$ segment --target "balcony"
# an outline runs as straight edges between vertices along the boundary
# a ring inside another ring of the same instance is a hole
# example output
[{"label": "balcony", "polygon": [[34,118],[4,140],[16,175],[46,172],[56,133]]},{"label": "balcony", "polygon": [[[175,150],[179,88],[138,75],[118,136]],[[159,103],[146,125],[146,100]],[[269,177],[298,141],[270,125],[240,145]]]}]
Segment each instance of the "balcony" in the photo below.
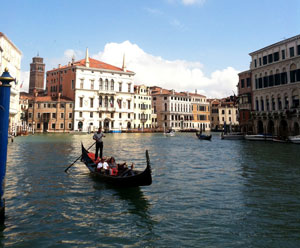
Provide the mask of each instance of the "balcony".
[{"label": "balcony", "polygon": [[102,89],[103,90],[98,90],[98,93],[102,95],[116,95],[116,91],[112,90],[108,90]]},{"label": "balcony", "polygon": [[116,110],[116,108],[114,107],[106,106],[108,107],[101,106],[99,108],[98,106],[98,111],[101,112],[115,112]]}]

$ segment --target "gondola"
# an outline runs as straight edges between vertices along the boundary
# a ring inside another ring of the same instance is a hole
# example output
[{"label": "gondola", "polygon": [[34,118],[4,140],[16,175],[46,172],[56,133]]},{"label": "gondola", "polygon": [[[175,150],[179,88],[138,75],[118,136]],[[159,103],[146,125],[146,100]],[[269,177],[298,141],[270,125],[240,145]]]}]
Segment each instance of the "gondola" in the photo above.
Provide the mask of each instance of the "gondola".
[{"label": "gondola", "polygon": [[145,170],[144,171],[132,170],[131,173],[124,173],[124,171],[121,172],[114,176],[99,172],[96,171],[96,164],[94,160],[95,155],[94,153],[90,153],[85,149],[83,145],[82,146],[82,155],[81,160],[87,167],[90,171],[92,176],[96,178],[100,181],[111,184],[111,185],[119,187],[130,187],[147,186],[152,184],[152,180],[151,171],[150,161],[149,157],[148,150],[146,150],[146,156],[147,166]]},{"label": "gondola", "polygon": [[213,135],[204,135],[200,133],[197,133],[196,131],[196,136],[201,140],[211,140],[212,136]]}]

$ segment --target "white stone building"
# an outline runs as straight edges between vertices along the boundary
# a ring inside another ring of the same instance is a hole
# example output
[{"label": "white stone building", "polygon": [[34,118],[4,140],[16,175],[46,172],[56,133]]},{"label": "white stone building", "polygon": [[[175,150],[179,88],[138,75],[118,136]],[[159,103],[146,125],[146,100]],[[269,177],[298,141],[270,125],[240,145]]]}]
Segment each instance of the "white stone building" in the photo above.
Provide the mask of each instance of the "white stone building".
[{"label": "white stone building", "polygon": [[16,83],[11,81],[10,111],[9,109],[9,132],[16,132],[16,127],[20,124],[19,105],[20,83],[20,77],[21,57],[22,53],[4,34],[0,32],[0,75],[2,74],[5,68],[8,68],[9,72],[12,77],[16,79]]},{"label": "white stone building", "polygon": [[147,127],[147,129],[152,128],[152,117],[153,119],[152,112],[152,98],[150,94],[150,88],[144,85],[136,85],[134,88],[135,93],[134,96],[134,115],[133,128],[143,129],[142,130]]},{"label": "white stone building", "polygon": [[134,88],[133,81],[135,73],[126,70],[124,57],[122,69],[88,57],[88,51],[87,49],[85,59],[75,62],[73,61],[66,66],[56,68],[56,69],[47,72],[47,90],[49,95],[54,96],[59,92],[64,96],[73,99],[75,103],[74,112],[74,131],[92,132],[101,127],[106,131],[115,132],[120,132],[123,130],[132,128],[134,116],[133,112],[133,102]]}]

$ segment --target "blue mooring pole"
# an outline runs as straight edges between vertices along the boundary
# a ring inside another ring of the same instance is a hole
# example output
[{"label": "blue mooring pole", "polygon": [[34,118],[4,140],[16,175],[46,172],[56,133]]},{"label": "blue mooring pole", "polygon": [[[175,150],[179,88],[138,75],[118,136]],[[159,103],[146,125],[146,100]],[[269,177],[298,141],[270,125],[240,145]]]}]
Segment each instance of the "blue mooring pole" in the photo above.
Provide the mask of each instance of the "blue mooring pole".
[{"label": "blue mooring pole", "polygon": [[11,77],[9,73],[7,67],[0,78],[2,85],[0,85],[0,223],[3,224],[5,217],[5,201],[4,197],[5,183],[6,165],[7,157],[8,132],[9,116],[10,94],[11,87],[10,82],[14,81],[15,79]]}]

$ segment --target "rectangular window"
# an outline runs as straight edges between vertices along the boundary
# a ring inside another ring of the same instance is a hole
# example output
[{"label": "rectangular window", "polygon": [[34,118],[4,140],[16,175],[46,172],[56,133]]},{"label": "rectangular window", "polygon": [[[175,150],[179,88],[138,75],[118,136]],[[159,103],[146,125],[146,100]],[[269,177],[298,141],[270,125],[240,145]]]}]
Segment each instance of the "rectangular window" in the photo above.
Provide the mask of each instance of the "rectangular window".
[{"label": "rectangular window", "polygon": [[267,56],[263,56],[263,65],[266,65],[267,63]]},{"label": "rectangular window", "polygon": [[84,81],[83,79],[80,79],[80,89],[83,89]]},{"label": "rectangular window", "polygon": [[274,55],[274,62],[279,61],[279,52],[275,52]]},{"label": "rectangular window", "polygon": [[123,118],[122,117],[122,113],[119,113],[119,119]]},{"label": "rectangular window", "polygon": [[128,102],[128,109],[132,108],[131,107],[131,101],[130,100],[126,101]]},{"label": "rectangular window", "polygon": [[241,79],[241,88],[244,88],[244,79]]},{"label": "rectangular window", "polygon": [[64,124],[62,122],[60,125],[61,130],[62,129],[64,128]]},{"label": "rectangular window", "polygon": [[70,123],[68,125],[70,130],[71,128],[72,130],[72,123]]},{"label": "rectangular window", "polygon": [[290,47],[289,49],[290,57],[294,57],[294,47]]},{"label": "rectangular window", "polygon": [[130,113],[128,113],[128,119],[130,119]]},{"label": "rectangular window", "polygon": [[40,118],[41,116],[41,114],[39,113],[37,113],[37,118]]},{"label": "rectangular window", "polygon": [[298,45],[297,48],[297,55],[300,55],[300,45]]},{"label": "rectangular window", "polygon": [[92,103],[94,103],[94,99],[92,97],[90,100],[90,106],[92,109],[94,104]]},{"label": "rectangular window", "polygon": [[128,84],[128,91],[130,94],[131,90],[131,84]]},{"label": "rectangular window", "polygon": [[52,113],[52,118],[56,118],[56,113]]},{"label": "rectangular window", "polygon": [[52,129],[55,129],[55,123],[52,123]]},{"label": "rectangular window", "polygon": [[285,58],[285,50],[283,50],[281,51],[282,55],[282,60],[286,59]]},{"label": "rectangular window", "polygon": [[269,54],[268,57],[268,63],[272,63],[273,61],[273,54]]},{"label": "rectangular window", "polygon": [[93,112],[90,112],[90,118],[93,118]]},{"label": "rectangular window", "polygon": [[262,62],[260,57],[259,59],[259,66],[263,65],[262,64],[261,62]]},{"label": "rectangular window", "polygon": [[248,78],[246,79],[247,85],[247,87],[251,87],[251,82],[250,78]]},{"label": "rectangular window", "polygon": [[82,117],[82,112],[79,112],[79,117]]},{"label": "rectangular window", "polygon": [[90,82],[91,84],[91,88],[93,91],[94,87],[94,80],[91,80]]},{"label": "rectangular window", "polygon": [[41,127],[40,123],[37,123],[37,129],[40,129]]},{"label": "rectangular window", "polygon": [[69,113],[69,119],[72,119],[72,113]]},{"label": "rectangular window", "polygon": [[256,69],[257,66],[257,60],[255,58],[254,63]]},{"label": "rectangular window", "polygon": [[122,83],[119,83],[119,92],[122,92]]},{"label": "rectangular window", "polygon": [[79,100],[79,107],[83,107],[83,97],[80,97]]},{"label": "rectangular window", "polygon": [[65,118],[64,117],[64,113],[61,113],[61,119]]},{"label": "rectangular window", "polygon": [[28,116],[30,118],[32,118],[32,113],[29,113]]}]

